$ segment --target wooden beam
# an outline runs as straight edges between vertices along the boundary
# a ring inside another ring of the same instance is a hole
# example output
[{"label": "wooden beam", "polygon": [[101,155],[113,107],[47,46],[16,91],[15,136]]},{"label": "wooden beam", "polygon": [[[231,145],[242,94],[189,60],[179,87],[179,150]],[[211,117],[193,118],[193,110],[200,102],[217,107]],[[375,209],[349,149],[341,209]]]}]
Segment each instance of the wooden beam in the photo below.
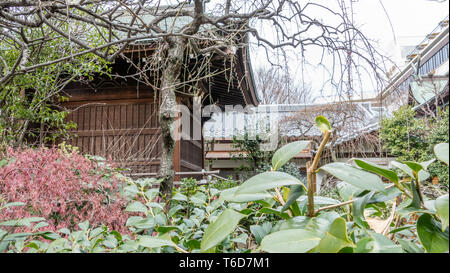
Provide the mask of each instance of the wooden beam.
[{"label": "wooden beam", "polygon": [[[174,138],[175,136],[176,140],[174,151],[173,164],[173,168],[175,172],[180,172],[181,170],[181,140],[179,139],[181,134],[180,130],[181,128],[180,124],[181,120],[181,113],[178,113],[178,116],[175,122],[175,128],[177,128],[174,133]],[[177,96],[177,103],[180,104],[181,102],[181,98]],[[174,180],[179,181],[180,177],[176,175],[174,179]]]}]

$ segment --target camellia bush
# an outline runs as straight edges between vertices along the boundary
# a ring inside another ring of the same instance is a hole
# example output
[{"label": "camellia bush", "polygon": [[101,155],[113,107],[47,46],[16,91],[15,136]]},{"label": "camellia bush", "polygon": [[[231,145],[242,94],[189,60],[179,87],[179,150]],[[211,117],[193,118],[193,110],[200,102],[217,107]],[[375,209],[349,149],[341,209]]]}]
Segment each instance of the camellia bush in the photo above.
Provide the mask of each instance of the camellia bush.
[{"label": "camellia bush", "polygon": [[[301,253],[440,253],[449,251],[449,198],[448,193],[432,200],[422,193],[422,184],[429,176],[427,169],[430,164],[436,161],[449,166],[449,143],[441,143],[434,147],[435,158],[425,162],[406,161],[393,163],[392,167],[402,170],[402,175],[398,175],[393,169],[385,168],[360,159],[353,159],[346,163],[331,163],[319,167],[319,159],[328,142],[332,129],[325,117],[319,116],[316,120],[316,124],[323,134],[323,139],[313,161],[307,164],[307,180],[306,185],[297,178],[279,170],[297,154],[308,146],[308,141],[299,141],[287,144],[275,152],[271,161],[272,169],[256,175],[238,185],[230,183],[230,187],[217,188],[209,185],[196,186],[192,184],[174,190],[170,208],[166,211],[165,206],[157,201],[159,179],[127,179],[122,193],[128,201],[124,215],[129,213],[125,225],[130,235],[90,221],[79,222],[73,229],[64,228],[57,230],[32,230],[20,233],[10,231],[10,227],[38,225],[45,225],[47,220],[31,216],[10,221],[0,220],[0,252],[87,252],[208,253],[290,252]],[[338,190],[341,201],[318,195],[313,191],[317,172],[325,172],[339,179]],[[20,203],[9,203],[2,206],[1,210],[24,205]]]}]

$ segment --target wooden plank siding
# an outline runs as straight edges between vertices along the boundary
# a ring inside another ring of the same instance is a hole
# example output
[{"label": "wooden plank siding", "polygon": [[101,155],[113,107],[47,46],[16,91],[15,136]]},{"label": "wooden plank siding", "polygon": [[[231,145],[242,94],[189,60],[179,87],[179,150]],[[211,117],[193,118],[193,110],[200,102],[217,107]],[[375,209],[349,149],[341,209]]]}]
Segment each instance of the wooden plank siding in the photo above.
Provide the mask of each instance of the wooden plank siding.
[{"label": "wooden plank siding", "polygon": [[[106,82],[98,85],[95,90],[78,85],[73,86],[65,90],[71,100],[61,105],[72,111],[67,119],[76,123],[77,128],[69,132],[73,137],[65,143],[78,147],[82,153],[101,156],[106,158],[110,158],[121,167],[130,168],[132,173],[157,173],[159,169],[161,151],[161,133],[158,120],[158,103],[154,101],[154,93],[148,88],[141,88],[125,85],[118,87],[119,83],[110,84]],[[173,162],[175,171],[201,171],[203,167],[203,146],[202,141],[181,140],[176,143]],[[178,103],[182,103],[182,99],[177,98]],[[181,177],[176,177],[177,181]]]},{"label": "wooden plank siding", "polygon": [[68,104],[65,106],[74,110],[67,118],[78,125],[77,129],[70,132],[74,137],[66,143],[79,147],[82,153],[85,153],[110,158],[115,162],[121,166],[129,168],[134,172],[157,172],[159,169],[159,157],[161,152],[160,133],[157,118],[157,108],[153,102],[128,102],[122,103],[116,101],[104,102],[103,105],[89,104],[80,107]]}]

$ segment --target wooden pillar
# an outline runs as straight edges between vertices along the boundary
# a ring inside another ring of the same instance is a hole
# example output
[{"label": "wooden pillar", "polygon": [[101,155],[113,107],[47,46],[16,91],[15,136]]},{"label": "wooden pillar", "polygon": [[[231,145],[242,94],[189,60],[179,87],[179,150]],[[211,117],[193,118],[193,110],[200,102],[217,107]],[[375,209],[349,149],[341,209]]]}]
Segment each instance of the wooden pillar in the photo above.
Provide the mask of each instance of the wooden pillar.
[{"label": "wooden pillar", "polygon": [[[180,137],[181,133],[181,125],[180,127],[181,119],[181,113],[178,113],[177,118],[175,122],[176,129],[174,133],[176,140],[174,151],[173,162],[173,167],[175,172],[180,172],[181,170],[181,141]],[[174,177],[174,181],[179,181],[181,180],[180,176],[175,175],[177,176]],[[181,98],[177,96],[177,103],[180,104],[181,102]]]}]

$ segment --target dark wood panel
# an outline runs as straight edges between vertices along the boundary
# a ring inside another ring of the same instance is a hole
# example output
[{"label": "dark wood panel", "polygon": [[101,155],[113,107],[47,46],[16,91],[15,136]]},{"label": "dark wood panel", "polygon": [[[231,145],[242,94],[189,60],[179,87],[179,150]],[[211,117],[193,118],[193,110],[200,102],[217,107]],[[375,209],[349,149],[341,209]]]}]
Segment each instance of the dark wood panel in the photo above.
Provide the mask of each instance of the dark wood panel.
[{"label": "dark wood panel", "polygon": [[96,104],[90,104],[82,106],[78,105],[71,105],[75,110],[68,115],[68,119],[78,124],[77,129],[68,132],[76,137],[71,142],[73,146],[78,146],[81,152],[100,156],[110,158],[119,165],[130,168],[134,171],[140,170],[144,172],[157,171],[159,162],[158,161],[160,149],[155,143],[159,143],[160,129],[154,126],[156,123],[153,111],[157,109],[152,101],[140,101],[133,103],[117,103],[113,102],[102,105]]}]

